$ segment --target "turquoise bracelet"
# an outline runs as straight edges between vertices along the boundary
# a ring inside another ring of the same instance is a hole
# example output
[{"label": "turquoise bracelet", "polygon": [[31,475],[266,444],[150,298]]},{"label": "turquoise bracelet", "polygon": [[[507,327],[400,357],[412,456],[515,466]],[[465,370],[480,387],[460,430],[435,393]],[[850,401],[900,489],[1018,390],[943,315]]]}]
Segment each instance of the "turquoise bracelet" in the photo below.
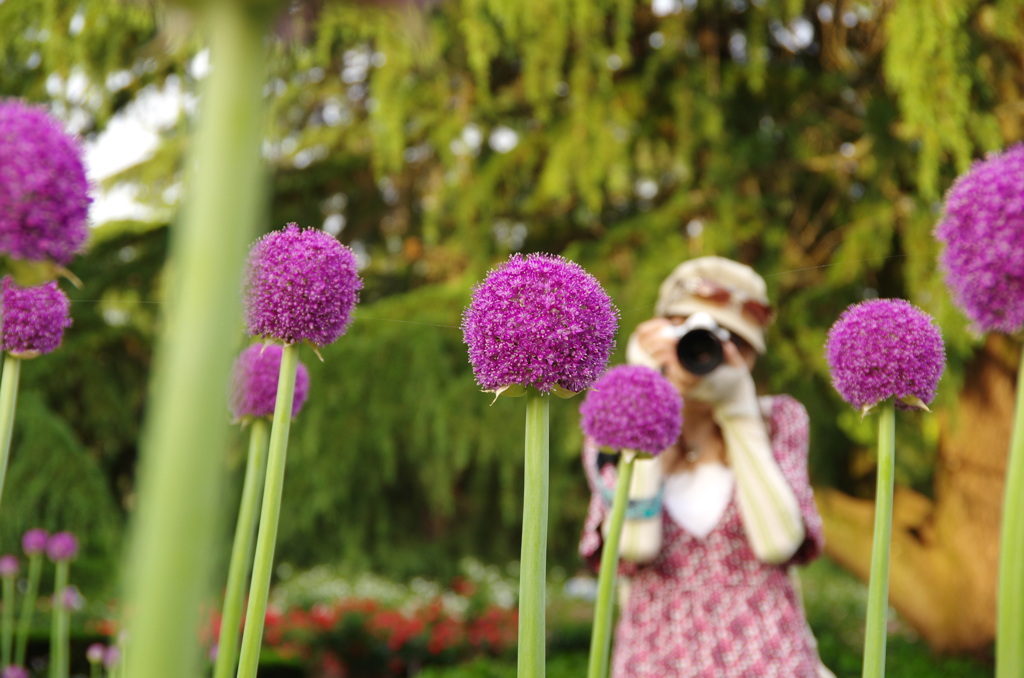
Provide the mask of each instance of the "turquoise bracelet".
[{"label": "turquoise bracelet", "polygon": [[[664,492],[664,484],[662,484],[654,496],[642,499],[630,499],[627,506],[625,516],[626,520],[642,520],[654,518],[660,515],[661,511]],[[614,499],[614,491],[605,485],[599,471],[595,475],[606,508],[610,509]]]}]

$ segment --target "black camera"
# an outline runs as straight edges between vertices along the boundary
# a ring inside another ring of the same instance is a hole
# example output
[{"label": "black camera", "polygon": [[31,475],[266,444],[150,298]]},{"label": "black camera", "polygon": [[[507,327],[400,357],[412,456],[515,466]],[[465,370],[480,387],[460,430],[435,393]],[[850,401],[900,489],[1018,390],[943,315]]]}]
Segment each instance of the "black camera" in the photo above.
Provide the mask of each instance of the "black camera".
[{"label": "black camera", "polygon": [[678,339],[676,351],[679,362],[686,370],[695,375],[705,375],[717,368],[724,360],[723,344],[731,338],[729,331],[719,326],[708,313],[697,313],[690,316],[683,324],[671,326],[668,330],[673,337]]}]

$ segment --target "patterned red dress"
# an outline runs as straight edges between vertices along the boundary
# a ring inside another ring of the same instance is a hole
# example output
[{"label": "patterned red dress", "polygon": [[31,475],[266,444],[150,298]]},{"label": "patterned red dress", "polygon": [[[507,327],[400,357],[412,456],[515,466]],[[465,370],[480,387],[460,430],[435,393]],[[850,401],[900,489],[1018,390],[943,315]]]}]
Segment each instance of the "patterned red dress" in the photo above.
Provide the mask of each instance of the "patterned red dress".
[{"label": "patterned red dress", "polygon": [[[628,602],[620,613],[615,635],[612,674],[615,678],[816,678],[819,660],[814,639],[806,622],[800,599],[787,573],[788,565],[805,563],[818,555],[823,543],[821,522],[807,477],[808,419],[804,406],[788,395],[762,399],[773,452],[784,477],[797,495],[806,528],[806,540],[788,563],[770,566],[756,559],[746,537],[734,494],[715,528],[701,540],[680,527],[662,509],[663,537],[662,551],[652,563],[638,566],[623,562],[620,571],[631,580]],[[602,497],[593,495],[580,544],[580,553],[595,570],[599,563],[602,540],[600,530],[606,511]],[[597,449],[590,445],[584,452],[584,464],[596,463]],[[612,466],[606,466],[602,474],[614,473]]]}]

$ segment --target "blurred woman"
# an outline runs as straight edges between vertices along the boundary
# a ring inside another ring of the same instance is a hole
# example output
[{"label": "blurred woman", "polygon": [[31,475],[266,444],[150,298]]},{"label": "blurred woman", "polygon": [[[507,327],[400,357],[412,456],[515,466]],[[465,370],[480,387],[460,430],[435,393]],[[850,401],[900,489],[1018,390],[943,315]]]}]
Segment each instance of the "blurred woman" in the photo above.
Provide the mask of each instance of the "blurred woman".
[{"label": "blurred woman", "polygon": [[[764,280],[749,267],[721,257],[704,257],[681,263],[661,285],[655,316],[639,325],[628,342],[627,360],[659,369],[683,395],[683,431],[677,442],[660,456],[636,467],[622,543],[623,572],[630,581],[616,631],[612,668],[614,678],[814,678],[830,675],[821,665],[789,567],[815,559],[822,547],[821,523],[807,478],[808,420],[805,408],[790,396],[757,397],[750,370],[765,349],[764,332],[772,318]],[[592,441],[586,441],[583,459],[593,494],[580,545],[581,555],[596,569],[603,543],[602,526],[609,509],[610,487],[614,485],[614,465],[605,463]]]}]

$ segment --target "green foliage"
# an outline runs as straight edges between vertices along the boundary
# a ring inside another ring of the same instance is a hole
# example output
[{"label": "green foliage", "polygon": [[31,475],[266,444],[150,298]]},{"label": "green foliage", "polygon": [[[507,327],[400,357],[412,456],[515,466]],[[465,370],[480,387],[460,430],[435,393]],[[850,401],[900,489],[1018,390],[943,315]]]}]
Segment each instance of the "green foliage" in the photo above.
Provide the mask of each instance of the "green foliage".
[{"label": "green foliage", "polygon": [[[741,4],[702,0],[673,15],[656,16],[648,0],[577,0],[547,4],[521,0],[470,0],[384,10],[355,3],[294,3],[272,39],[266,153],[273,179],[265,231],[293,220],[304,226],[332,225],[361,254],[367,286],[352,329],[318,361],[305,353],[314,381],[310,400],[293,429],[278,556],[299,566],[327,560],[399,574],[444,570],[466,553],[497,562],[518,557],[523,408],[518,400],[491,401],[474,386],[458,326],[472,284],[512,250],[564,252],[602,280],[622,311],[620,342],[651,312],[659,280],[681,259],[719,253],[754,264],[765,276],[780,311],[757,375],[763,390],[792,393],[809,407],[812,424],[812,471],[817,481],[858,490],[851,467],[866,439],[862,424],[831,389],[822,350],[828,328],[848,304],[873,296],[905,296],[935,317],[943,328],[951,361],[936,405],[952,402],[975,343],[949,298],[936,265],[937,198],[972,157],[1022,137],[1020,0],[863,3],[774,0]],[[75,322],[61,351],[29,365],[22,377],[44,411],[66,423],[66,447],[101,467],[115,506],[131,505],[134,456],[153,336],[160,319],[165,230],[119,224],[98,229],[91,253],[73,266],[86,287],[71,292]],[[89,138],[142,94],[167,84],[193,93],[196,83],[187,64],[199,47],[188,13],[152,3],[56,0],[0,2],[0,91],[48,103]],[[587,494],[578,463],[577,401],[552,403],[552,563],[571,569]],[[172,211],[190,129],[186,115],[151,158],[113,178],[165,214]],[[936,431],[912,425],[900,432],[900,478],[925,490]],[[802,17],[814,31],[804,48],[780,40]],[[86,95],[71,94],[63,84],[78,70],[87,77]],[[24,510],[12,492],[3,510]]]},{"label": "green foliage", "polygon": [[82,289],[68,288],[74,324],[65,334],[61,349],[23,364],[9,471],[0,512],[0,543],[5,551],[20,553],[20,535],[28,528],[43,527],[51,531],[70,530],[79,535],[83,553],[73,566],[72,579],[87,595],[112,592],[114,567],[120,561],[125,506],[130,503],[137,441],[146,389],[151,344],[158,306],[154,303],[157,274],[164,259],[165,231],[144,230],[140,233],[113,225],[95,232],[91,254],[75,262],[75,271],[84,281]]},{"label": "green foliage", "polygon": [[[861,675],[862,655],[867,586],[830,561],[822,559],[800,570],[804,602],[808,621],[815,635],[822,660],[835,674],[837,678],[854,678]],[[935,655],[890,609],[889,634],[887,642],[886,665],[888,674],[899,676],[924,676],[939,678],[981,678],[993,675],[991,657],[948,657]]]},{"label": "green foliage", "polygon": [[25,365],[21,388],[37,388],[45,394],[47,407],[70,424],[76,438],[103,467],[118,505],[130,504],[136,451],[145,401],[153,340],[161,307],[160,276],[166,252],[166,229],[135,229],[123,224],[111,224],[94,232],[90,253],[73,263],[75,274],[84,281],[81,289],[64,285],[72,304],[73,326],[67,331],[60,349]]},{"label": "green foliage", "polygon": [[[452,667],[428,667],[417,675],[421,678],[514,678],[518,673],[514,662],[485,658],[480,658],[467,663]],[[546,675],[552,678],[573,678],[585,674],[587,666],[587,655],[583,653],[564,653],[550,657],[546,666]]]},{"label": "green foliage", "polygon": [[[81,546],[80,555],[73,564],[71,581],[89,595],[96,593],[109,594],[109,564],[118,561],[122,543],[123,517],[113,498],[104,469],[82,445],[64,421],[47,408],[40,393],[30,388],[23,388],[19,396],[12,455],[5,483],[4,501],[0,513],[0,540],[5,552],[20,554],[21,535],[30,528],[42,527],[50,532],[71,531],[78,536]],[[40,588],[44,595],[47,590],[45,581]]]},{"label": "green foliage", "polygon": [[970,63],[966,58],[971,35],[963,29],[970,13],[978,4],[976,0],[943,0],[936,2],[900,2],[886,21],[889,44],[885,57],[885,73],[890,86],[900,93],[900,103],[905,119],[907,138],[920,140],[921,152],[918,168],[918,182],[925,197],[936,197],[938,193],[936,169],[946,153],[952,156],[958,171],[965,171],[972,157],[972,142],[969,132],[980,126],[986,131],[981,146],[990,148],[999,144],[998,132],[992,128],[991,114],[982,114],[982,120],[971,120],[978,115],[972,110],[971,93],[972,79],[967,71]]},{"label": "green foliage", "polygon": [[[104,0],[43,0],[39,2],[16,1],[0,3],[0,25],[4,25],[4,34],[0,41],[0,55],[4,66],[0,71],[0,92],[48,104],[62,117],[69,120],[76,132],[86,132],[104,127],[113,115],[147,86],[162,83],[169,74],[179,68],[189,42],[179,30],[181,17],[173,11],[162,10],[153,2],[108,2]],[[75,87],[67,87],[72,78],[76,80]],[[158,34],[158,24],[163,26],[164,31]]]}]

